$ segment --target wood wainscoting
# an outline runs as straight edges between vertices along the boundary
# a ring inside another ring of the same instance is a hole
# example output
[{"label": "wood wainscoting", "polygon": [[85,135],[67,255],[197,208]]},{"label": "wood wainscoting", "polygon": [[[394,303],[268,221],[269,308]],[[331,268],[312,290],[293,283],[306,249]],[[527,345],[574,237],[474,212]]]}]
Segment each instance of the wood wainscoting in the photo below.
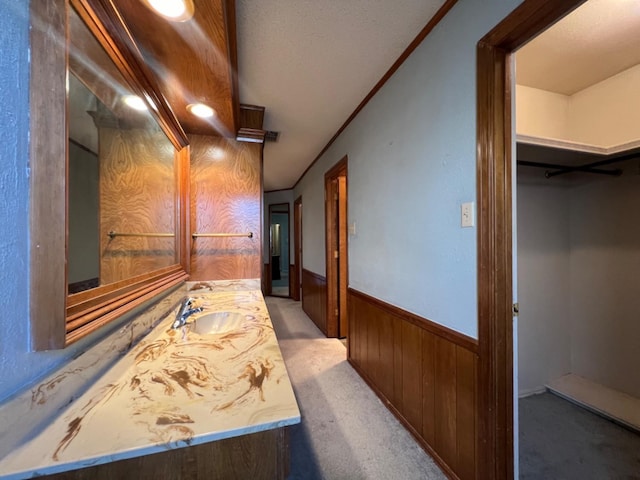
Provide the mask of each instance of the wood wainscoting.
[{"label": "wood wainscoting", "polygon": [[476,449],[477,342],[473,339],[352,289],[348,290],[349,317],[348,360],[387,406],[401,421],[429,454],[433,456],[450,478],[476,479],[477,454]]},{"label": "wood wainscoting", "polygon": [[325,335],[327,335],[327,285],[326,278],[302,268],[302,309]]}]

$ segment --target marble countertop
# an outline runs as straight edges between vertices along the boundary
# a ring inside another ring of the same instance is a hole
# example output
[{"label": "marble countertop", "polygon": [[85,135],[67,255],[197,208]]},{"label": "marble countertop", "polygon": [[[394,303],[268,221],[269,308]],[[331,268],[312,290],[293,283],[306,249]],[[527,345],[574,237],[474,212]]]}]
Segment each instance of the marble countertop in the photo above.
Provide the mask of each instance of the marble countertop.
[{"label": "marble countertop", "polygon": [[[171,329],[177,309],[128,352],[62,414],[31,439],[24,443],[0,461],[0,478],[21,478],[59,472],[237,436],[299,423],[300,413],[259,285],[255,280],[188,282],[185,291],[203,311],[190,317],[186,327]],[[199,334],[198,330],[205,327],[215,332],[219,321],[226,317],[233,318],[235,327],[227,331]]]}]

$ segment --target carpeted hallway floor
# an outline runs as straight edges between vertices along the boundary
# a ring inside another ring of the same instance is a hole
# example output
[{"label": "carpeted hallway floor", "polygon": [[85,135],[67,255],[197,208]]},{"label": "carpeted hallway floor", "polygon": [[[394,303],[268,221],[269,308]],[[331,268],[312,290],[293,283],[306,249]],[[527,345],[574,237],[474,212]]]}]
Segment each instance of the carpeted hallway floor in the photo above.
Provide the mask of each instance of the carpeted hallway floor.
[{"label": "carpeted hallway floor", "polygon": [[550,393],[546,393],[520,399],[519,404],[520,439],[520,480],[612,480],[640,480],[640,435],[630,431]]},{"label": "carpeted hallway floor", "polygon": [[442,479],[446,478],[431,458],[424,452],[351,367],[347,362],[345,346],[338,340],[325,338],[301,309],[301,304],[290,299],[267,297],[266,301],[301,411],[302,423],[291,428],[291,472],[288,480],[342,479],[347,480]]}]

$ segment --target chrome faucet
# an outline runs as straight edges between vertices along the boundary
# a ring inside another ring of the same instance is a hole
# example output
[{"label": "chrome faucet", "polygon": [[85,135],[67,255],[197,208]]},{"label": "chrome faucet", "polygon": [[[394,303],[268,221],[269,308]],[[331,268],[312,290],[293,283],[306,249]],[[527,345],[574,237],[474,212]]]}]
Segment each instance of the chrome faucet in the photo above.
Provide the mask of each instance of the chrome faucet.
[{"label": "chrome faucet", "polygon": [[181,302],[181,306],[172,325],[171,329],[176,329],[181,327],[185,325],[189,317],[195,313],[199,313],[203,311],[203,307],[193,307],[194,299],[189,297],[185,297]]}]

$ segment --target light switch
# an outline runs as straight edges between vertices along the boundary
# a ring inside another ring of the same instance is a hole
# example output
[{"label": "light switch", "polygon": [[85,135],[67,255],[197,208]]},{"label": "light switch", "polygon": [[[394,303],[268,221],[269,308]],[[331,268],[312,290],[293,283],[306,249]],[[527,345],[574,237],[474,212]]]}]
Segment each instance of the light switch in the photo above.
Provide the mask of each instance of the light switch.
[{"label": "light switch", "polygon": [[350,222],[348,229],[348,231],[349,235],[354,236],[356,235],[356,225],[355,221],[351,223]]},{"label": "light switch", "polygon": [[471,227],[475,226],[475,215],[474,202],[469,202],[461,204],[461,227]]}]

